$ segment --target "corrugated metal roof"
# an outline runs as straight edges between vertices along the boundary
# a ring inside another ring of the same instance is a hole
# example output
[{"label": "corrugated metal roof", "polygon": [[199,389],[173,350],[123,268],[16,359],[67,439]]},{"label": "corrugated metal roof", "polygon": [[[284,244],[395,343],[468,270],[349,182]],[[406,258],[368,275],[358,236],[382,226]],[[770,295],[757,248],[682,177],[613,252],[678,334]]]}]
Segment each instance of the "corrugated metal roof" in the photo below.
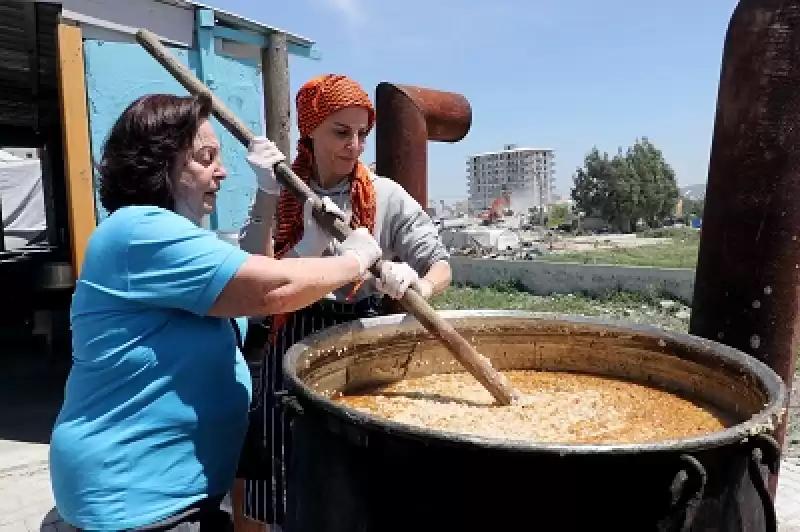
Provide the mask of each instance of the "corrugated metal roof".
[{"label": "corrugated metal roof", "polygon": [[240,29],[252,31],[259,34],[280,33],[286,35],[288,40],[299,45],[310,47],[317,43],[312,40],[307,38],[248,18],[205,4],[188,0],[154,0],[158,2],[170,5],[190,8],[209,9],[214,10],[217,20],[225,25]]},{"label": "corrugated metal roof", "polygon": [[35,4],[16,1],[0,0],[0,124],[13,127],[38,129],[52,124],[57,119],[51,115],[54,111],[52,102],[58,94],[56,43],[55,28],[60,7],[54,4],[42,3]]},{"label": "corrugated metal roof", "polygon": [[15,126],[30,126],[35,116],[35,105],[31,97],[31,69],[28,39],[24,36],[28,18],[26,7],[20,2],[1,1],[0,6],[0,62],[0,121]]}]

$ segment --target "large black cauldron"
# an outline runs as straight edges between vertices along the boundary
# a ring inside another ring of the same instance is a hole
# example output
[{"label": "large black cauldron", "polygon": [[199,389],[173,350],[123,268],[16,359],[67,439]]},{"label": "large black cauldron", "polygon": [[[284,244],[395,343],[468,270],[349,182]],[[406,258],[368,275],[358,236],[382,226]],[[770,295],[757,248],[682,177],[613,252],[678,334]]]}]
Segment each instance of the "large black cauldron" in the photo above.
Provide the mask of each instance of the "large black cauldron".
[{"label": "large black cauldron", "polygon": [[294,346],[286,355],[287,406],[293,413],[287,528],[288,532],[493,531],[671,531],[688,530],[751,531],[774,530],[774,508],[764,485],[765,466],[776,468],[780,454],[770,433],[784,410],[786,391],[781,379],[765,365],[737,350],[706,340],[644,326],[585,318],[515,312],[474,310],[442,313],[500,369],[537,369],[580,372],[618,377],[654,385],[715,406],[741,422],[729,429],[698,438],[630,445],[552,445],[483,438],[416,428],[371,417],[327,400],[331,394],[409,377],[462,370],[449,353],[411,318],[401,315],[361,320],[321,332]]}]

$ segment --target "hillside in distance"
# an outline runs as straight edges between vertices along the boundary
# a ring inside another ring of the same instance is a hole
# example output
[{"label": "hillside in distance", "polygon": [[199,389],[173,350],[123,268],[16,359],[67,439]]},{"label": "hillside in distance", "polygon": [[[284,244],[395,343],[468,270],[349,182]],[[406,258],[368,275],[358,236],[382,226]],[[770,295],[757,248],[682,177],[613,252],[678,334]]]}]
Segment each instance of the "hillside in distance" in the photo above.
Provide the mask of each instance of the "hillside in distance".
[{"label": "hillside in distance", "polygon": [[705,199],[706,185],[705,183],[701,184],[698,184],[681,187],[679,187],[679,193],[684,199],[688,199],[694,201],[701,201]]}]

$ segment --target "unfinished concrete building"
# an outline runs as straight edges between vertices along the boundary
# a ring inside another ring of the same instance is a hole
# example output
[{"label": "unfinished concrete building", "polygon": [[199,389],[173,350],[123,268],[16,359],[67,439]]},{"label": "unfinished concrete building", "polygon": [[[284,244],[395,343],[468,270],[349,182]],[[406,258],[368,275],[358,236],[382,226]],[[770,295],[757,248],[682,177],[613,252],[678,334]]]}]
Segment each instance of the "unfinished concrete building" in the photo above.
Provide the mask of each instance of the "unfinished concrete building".
[{"label": "unfinished concrete building", "polygon": [[555,170],[555,152],[551,149],[520,148],[513,144],[508,144],[500,151],[482,153],[467,157],[467,176],[470,211],[474,213],[490,208],[494,200],[502,195],[503,190],[509,190],[511,194],[511,208],[516,211],[522,211],[528,208],[550,203],[554,188]]}]

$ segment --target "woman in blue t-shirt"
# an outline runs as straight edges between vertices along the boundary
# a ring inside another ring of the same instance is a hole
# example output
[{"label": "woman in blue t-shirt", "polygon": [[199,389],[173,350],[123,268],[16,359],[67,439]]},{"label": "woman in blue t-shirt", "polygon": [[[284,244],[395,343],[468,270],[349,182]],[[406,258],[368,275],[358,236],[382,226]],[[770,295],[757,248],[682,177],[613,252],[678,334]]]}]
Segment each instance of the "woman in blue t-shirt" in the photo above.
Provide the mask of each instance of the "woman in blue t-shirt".
[{"label": "woman in blue t-shirt", "polygon": [[[238,317],[294,311],[363,276],[382,253],[368,230],[358,230],[338,247],[338,257],[275,259],[246,253],[201,227],[203,218],[212,212],[226,172],[220,157],[220,145],[209,120],[211,106],[208,98],[153,95],[138,99],[125,110],[110,132],[99,167],[101,203],[110,214],[91,235],[72,302],[73,364],[67,383],[64,403],[53,430],[50,451],[51,480],[58,510],[66,521],[81,530],[231,530],[233,524],[219,505],[234,481],[239,451],[247,429],[252,380],[239,348],[247,321]],[[260,181],[276,179],[271,169],[276,160],[263,142],[254,142],[247,156]],[[310,216],[305,216],[306,232],[321,232]],[[277,187],[277,183],[259,183],[260,187]]]}]

